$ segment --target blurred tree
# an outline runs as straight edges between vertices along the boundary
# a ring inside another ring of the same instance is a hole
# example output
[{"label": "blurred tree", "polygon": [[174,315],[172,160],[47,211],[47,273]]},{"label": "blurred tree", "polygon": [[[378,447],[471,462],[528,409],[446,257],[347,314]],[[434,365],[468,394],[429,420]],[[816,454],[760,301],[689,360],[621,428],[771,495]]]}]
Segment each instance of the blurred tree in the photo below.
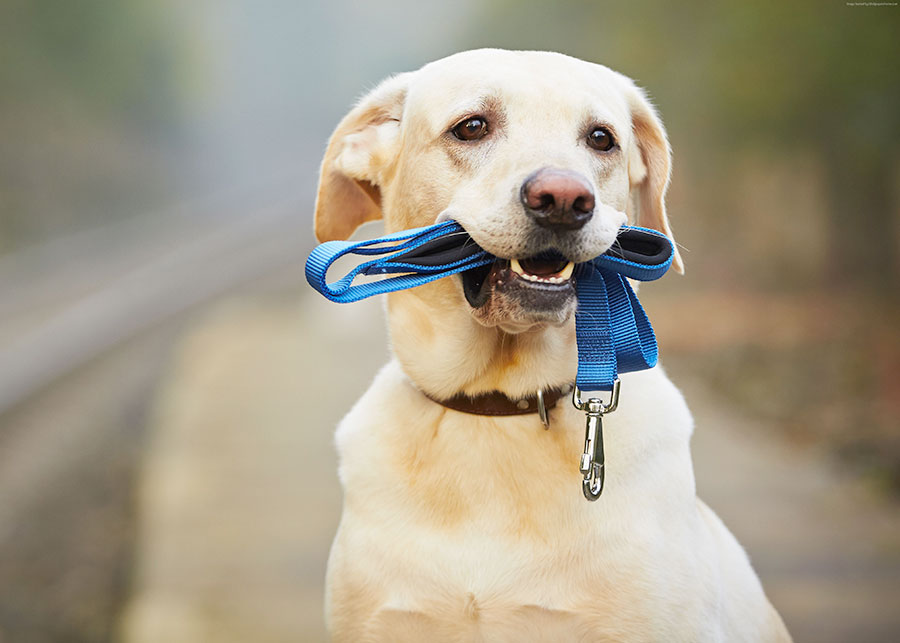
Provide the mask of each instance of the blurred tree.
[{"label": "blurred tree", "polygon": [[[900,163],[900,85],[897,66],[900,59],[900,9],[803,0],[787,3],[770,0],[748,3],[737,0],[668,3],[658,0],[632,3],[567,0],[547,4],[536,0],[494,0],[470,41],[472,45],[555,50],[604,63],[631,76],[651,89],[676,137],[676,154],[686,149],[706,185],[714,191],[723,177],[740,169],[733,162],[739,155],[754,152],[782,158],[813,156],[822,167],[827,194],[830,247],[829,281],[851,285],[897,286],[900,279],[897,226],[898,194],[895,183]],[[784,225],[791,226],[791,213],[785,212]]]},{"label": "blurred tree", "polygon": [[61,0],[5,0],[0,11],[0,49],[4,63],[0,68],[1,104],[7,106],[14,104],[35,106],[63,94],[73,97],[98,118],[111,117],[122,118],[144,126],[158,124],[172,117],[173,97],[176,92],[175,56],[178,51],[175,33],[164,20],[166,14],[157,3],[147,1],[83,0],[68,2]]},{"label": "blurred tree", "polygon": [[791,3],[731,3],[717,21],[718,27],[712,32],[725,59],[710,69],[712,82],[721,92],[722,115],[732,114],[739,117],[730,123],[719,118],[717,125],[722,133],[732,127],[734,144],[808,149],[823,165],[828,195],[831,239],[830,277],[845,282],[853,275],[858,284],[898,285],[898,274],[896,177],[900,160],[900,66],[900,11],[895,7],[849,6],[843,3],[828,6],[809,0]]},{"label": "blurred tree", "polygon": [[150,0],[78,0],[4,0],[0,7],[0,168],[0,252],[28,241],[129,214],[129,209],[139,208],[156,193],[166,190],[168,167],[173,155],[167,150],[182,107],[179,97],[184,84],[183,35],[172,20],[170,6]]}]

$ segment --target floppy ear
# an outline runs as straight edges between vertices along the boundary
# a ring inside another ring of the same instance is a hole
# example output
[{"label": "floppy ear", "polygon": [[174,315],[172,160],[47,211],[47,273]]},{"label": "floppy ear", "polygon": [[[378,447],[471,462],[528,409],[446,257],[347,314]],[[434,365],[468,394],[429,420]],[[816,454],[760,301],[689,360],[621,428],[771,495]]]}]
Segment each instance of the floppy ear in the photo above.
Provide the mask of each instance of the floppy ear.
[{"label": "floppy ear", "polygon": [[381,188],[386,174],[396,159],[400,145],[400,120],[406,95],[409,73],[388,78],[367,95],[343,118],[330,138],[321,167],[315,212],[315,234],[319,241],[323,241],[348,238],[358,226],[365,222],[381,218]]},{"label": "floppy ear", "polygon": [[684,273],[683,263],[668,220],[665,204],[665,196],[671,175],[671,152],[665,130],[659,117],[643,92],[628,79],[627,95],[632,117],[633,137],[629,154],[628,168],[631,194],[629,218],[638,225],[657,230],[669,237],[675,247],[672,267],[680,274]]}]

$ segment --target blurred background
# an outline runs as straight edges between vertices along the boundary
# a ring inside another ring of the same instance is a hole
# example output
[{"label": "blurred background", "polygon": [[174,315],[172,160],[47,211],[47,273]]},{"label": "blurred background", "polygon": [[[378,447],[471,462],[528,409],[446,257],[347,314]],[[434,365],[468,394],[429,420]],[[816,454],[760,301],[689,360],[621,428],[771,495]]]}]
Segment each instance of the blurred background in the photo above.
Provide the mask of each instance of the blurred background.
[{"label": "blurred background", "polygon": [[669,209],[688,272],[642,288],[642,298],[658,331],[663,362],[698,418],[693,448],[699,491],[744,543],[772,599],[798,641],[900,641],[900,104],[900,8],[894,3],[697,1],[691,3],[506,0],[418,2],[408,0],[307,2],[302,0],[4,0],[0,5],[0,642],[325,641],[321,599],[325,562],[341,506],[331,434],[336,423],[388,356],[379,302],[331,306],[304,287],[302,260],[314,244],[311,225],[317,166],[330,132],[355,99],[385,76],[464,49],[483,46],[555,50],[610,65],[648,88],[667,125],[675,156]]}]

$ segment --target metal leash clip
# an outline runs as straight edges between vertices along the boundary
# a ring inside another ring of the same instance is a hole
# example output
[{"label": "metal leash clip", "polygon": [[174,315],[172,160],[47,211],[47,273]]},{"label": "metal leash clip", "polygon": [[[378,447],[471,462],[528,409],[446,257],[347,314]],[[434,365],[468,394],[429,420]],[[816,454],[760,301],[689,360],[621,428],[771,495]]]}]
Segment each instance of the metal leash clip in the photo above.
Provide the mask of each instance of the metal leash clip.
[{"label": "metal leash clip", "polygon": [[610,401],[608,404],[598,397],[592,397],[584,401],[581,398],[581,390],[575,385],[572,400],[576,409],[586,411],[586,431],[584,451],[581,459],[580,470],[584,476],[582,485],[584,497],[591,502],[599,498],[603,491],[605,475],[605,459],[603,447],[602,418],[605,414],[615,411],[619,400],[620,381],[618,377],[614,382]]}]

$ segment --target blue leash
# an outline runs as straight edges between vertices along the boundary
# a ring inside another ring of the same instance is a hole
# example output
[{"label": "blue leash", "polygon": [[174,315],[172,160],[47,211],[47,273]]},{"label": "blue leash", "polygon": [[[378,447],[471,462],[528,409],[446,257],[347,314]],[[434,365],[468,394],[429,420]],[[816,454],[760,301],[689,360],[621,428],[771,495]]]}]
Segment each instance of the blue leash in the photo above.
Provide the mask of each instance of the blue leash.
[{"label": "blue leash", "polygon": [[[452,220],[432,226],[408,230],[370,240],[358,242],[342,241],[328,241],[316,247],[311,253],[306,263],[306,277],[311,286],[331,301],[338,303],[352,303],[374,295],[415,287],[460,272],[492,263],[494,258],[475,244],[459,224]],[[447,257],[447,261],[440,263],[432,261],[432,265],[424,265],[408,255],[435,240],[450,240],[449,246],[466,246],[465,257]],[[339,280],[330,284],[326,280],[326,272],[337,259],[348,254],[365,256],[378,255],[389,255],[382,258],[373,259],[360,264]],[[354,285],[353,281],[360,275],[377,275],[405,273],[382,280]],[[453,236],[457,237],[454,244]]]},{"label": "blue leash", "polygon": [[[575,276],[578,305],[576,312],[576,334],[578,349],[578,368],[576,384],[581,391],[612,390],[619,373],[652,368],[657,362],[657,343],[647,316],[626,278],[649,281],[661,278],[672,264],[673,250],[668,238],[653,230],[626,226],[621,229],[618,244],[602,255],[578,266]],[[349,303],[379,294],[416,287],[447,276],[492,263],[496,258],[478,247],[458,223],[448,221],[432,226],[408,230],[366,241],[328,241],[314,248],[306,263],[306,277],[311,286],[331,301]],[[329,267],[339,258],[349,254],[374,258],[361,263],[335,282],[327,283],[326,276]],[[391,275],[384,279],[354,284],[359,275]]]},{"label": "blue leash", "polygon": [[[625,225],[619,232],[616,243],[605,253],[576,267],[575,283],[578,302],[575,316],[578,365],[573,402],[587,417],[585,447],[580,466],[583,475],[583,493],[588,500],[596,500],[603,491],[605,475],[602,432],[602,416],[616,409],[619,392],[619,373],[648,369],[656,365],[658,356],[657,342],[646,314],[626,278],[649,282],[663,276],[673,261],[674,249],[669,239],[657,231]],[[362,242],[328,241],[314,248],[306,263],[306,277],[311,286],[331,301],[342,303],[354,302],[374,295],[411,288],[457,273],[491,264],[496,258],[479,247],[457,222],[447,221],[436,225],[404,231]],[[335,282],[327,282],[326,273],[335,260],[347,255],[376,257],[363,262]],[[612,391],[608,404],[596,396],[581,400],[582,391]],[[371,276],[388,275],[383,279],[353,284],[359,275]]]}]

